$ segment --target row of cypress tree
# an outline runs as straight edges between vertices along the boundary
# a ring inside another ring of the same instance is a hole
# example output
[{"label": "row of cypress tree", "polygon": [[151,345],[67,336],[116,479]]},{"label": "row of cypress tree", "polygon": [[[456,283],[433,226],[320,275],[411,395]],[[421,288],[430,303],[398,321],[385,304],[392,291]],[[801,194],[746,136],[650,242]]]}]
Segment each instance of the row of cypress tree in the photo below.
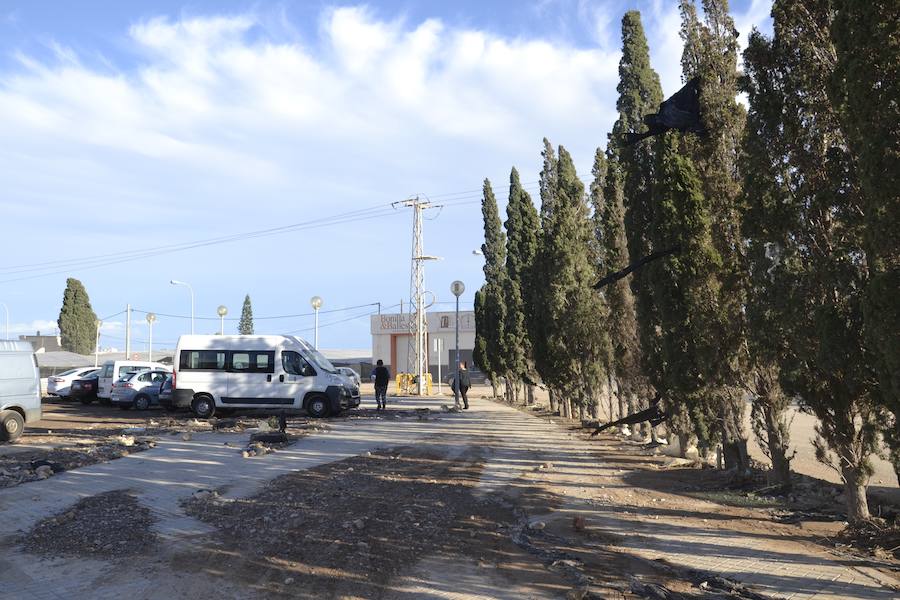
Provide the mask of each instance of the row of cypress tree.
[{"label": "row of cypress tree", "polygon": [[[703,135],[669,133],[631,145],[622,143],[624,133],[643,131],[643,116],[656,111],[663,98],[638,11],[623,16],[616,120],[605,149],[597,149],[588,190],[578,179],[570,154],[544,140],[539,212],[512,169],[506,223],[502,225],[490,181],[484,181],[485,283],[476,295],[476,363],[494,381],[504,377],[510,401],[538,381],[550,390],[551,408],[566,416],[633,411],[659,393],[684,450],[692,437],[704,453],[721,443],[726,467],[743,474],[749,467],[745,413],[749,396],[752,428],[771,461],[774,481],[790,487],[789,407],[792,401],[818,417],[817,457],[841,473],[851,522],[869,518],[865,490],[880,437],[887,441],[900,476],[900,380],[898,218],[900,36],[898,4],[882,0],[862,4],[845,0],[775,0],[773,37],[753,31],[743,55],[743,74],[738,69],[737,33],[726,0],[702,0],[702,17],[692,0],[680,0],[683,80],[699,77]],[[650,253],[679,245],[680,253],[652,263],[599,292],[592,288],[597,279]],[[749,111],[736,101],[739,91],[747,93]]]}]

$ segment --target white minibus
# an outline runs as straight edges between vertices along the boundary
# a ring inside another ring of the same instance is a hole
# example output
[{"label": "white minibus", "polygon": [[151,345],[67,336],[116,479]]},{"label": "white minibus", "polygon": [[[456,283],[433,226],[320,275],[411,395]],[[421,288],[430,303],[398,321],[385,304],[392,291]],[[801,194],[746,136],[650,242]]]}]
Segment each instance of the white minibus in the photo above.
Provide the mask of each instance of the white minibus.
[{"label": "white minibus", "polygon": [[39,370],[31,343],[18,341],[0,341],[0,442],[13,442],[22,434],[25,424],[40,420],[42,415]]},{"label": "white minibus", "polygon": [[112,384],[127,374],[144,370],[157,369],[169,371],[171,367],[155,362],[128,360],[111,360],[105,362],[102,367],[99,375],[97,396],[101,404],[109,404],[112,390]]},{"label": "white minibus", "polygon": [[326,358],[302,338],[284,335],[184,335],[179,338],[174,358],[171,407],[190,407],[198,418],[211,418],[215,412],[243,408],[291,409],[304,410],[311,416],[316,418],[339,414],[342,410],[358,407],[360,400],[359,387],[339,372]]}]

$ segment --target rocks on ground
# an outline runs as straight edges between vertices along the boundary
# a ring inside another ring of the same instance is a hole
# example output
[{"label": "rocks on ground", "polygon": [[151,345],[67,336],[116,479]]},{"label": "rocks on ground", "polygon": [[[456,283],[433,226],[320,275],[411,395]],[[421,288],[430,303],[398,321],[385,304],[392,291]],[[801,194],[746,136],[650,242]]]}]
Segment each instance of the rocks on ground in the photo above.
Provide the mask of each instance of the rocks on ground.
[{"label": "rocks on ground", "polygon": [[22,537],[20,541],[27,552],[45,557],[61,557],[70,556],[114,559],[122,557],[146,553],[158,544],[158,537],[151,529],[154,520],[149,509],[139,503],[137,499],[125,490],[115,490],[84,498],[64,511],[41,521]]}]

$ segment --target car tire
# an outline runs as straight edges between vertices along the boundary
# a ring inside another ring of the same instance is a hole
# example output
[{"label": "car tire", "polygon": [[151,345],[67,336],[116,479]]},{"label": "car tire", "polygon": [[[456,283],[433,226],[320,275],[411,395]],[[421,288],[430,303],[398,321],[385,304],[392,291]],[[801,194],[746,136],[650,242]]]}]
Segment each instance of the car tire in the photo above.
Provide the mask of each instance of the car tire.
[{"label": "car tire", "polygon": [[11,410],[0,411],[0,442],[14,442],[20,437],[24,430],[24,419],[20,413]]},{"label": "car tire", "polygon": [[199,394],[193,398],[191,406],[192,410],[197,418],[204,419],[208,419],[214,416],[216,408],[214,399],[209,394]]},{"label": "car tire", "polygon": [[89,405],[93,403],[94,399],[95,398],[83,397],[81,399],[80,397],[80,402],[85,405]]},{"label": "car tire", "polygon": [[329,410],[329,400],[327,396],[321,395],[316,395],[311,397],[307,402],[307,411],[310,417],[315,418],[323,418],[328,416]]},{"label": "car tire", "polygon": [[145,394],[138,394],[133,401],[133,407],[137,410],[142,410],[140,411],[148,410],[151,404],[151,398]]}]

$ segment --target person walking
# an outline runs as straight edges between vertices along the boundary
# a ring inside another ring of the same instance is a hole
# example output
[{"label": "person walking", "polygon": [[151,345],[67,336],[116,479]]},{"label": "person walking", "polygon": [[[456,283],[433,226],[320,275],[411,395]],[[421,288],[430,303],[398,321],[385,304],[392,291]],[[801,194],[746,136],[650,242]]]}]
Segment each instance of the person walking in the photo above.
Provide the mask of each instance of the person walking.
[{"label": "person walking", "polygon": [[469,406],[467,396],[467,392],[471,386],[471,383],[469,373],[467,369],[467,363],[464,361],[459,364],[459,392],[462,397],[464,405],[463,408],[468,410]]},{"label": "person walking", "polygon": [[390,373],[389,368],[385,367],[382,360],[378,358],[373,374],[375,389],[375,395],[377,406],[377,410],[382,410],[386,408],[386,394],[390,379]]}]

